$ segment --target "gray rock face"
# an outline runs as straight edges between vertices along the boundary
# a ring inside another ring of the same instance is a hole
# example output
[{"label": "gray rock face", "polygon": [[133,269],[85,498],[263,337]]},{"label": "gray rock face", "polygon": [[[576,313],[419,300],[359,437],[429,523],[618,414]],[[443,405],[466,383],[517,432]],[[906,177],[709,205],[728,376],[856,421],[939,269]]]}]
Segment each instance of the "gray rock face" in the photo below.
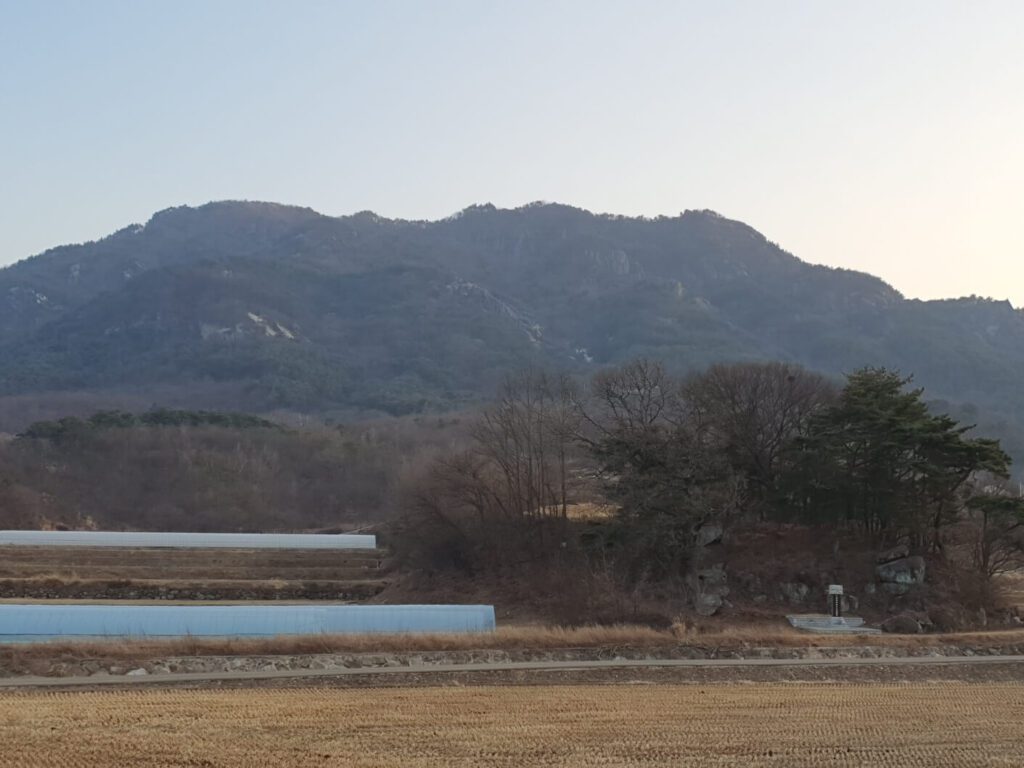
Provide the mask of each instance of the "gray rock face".
[{"label": "gray rock face", "polygon": [[795,605],[803,604],[807,599],[810,593],[810,588],[805,584],[798,582],[784,582],[779,585],[779,589],[782,596],[788,603]]},{"label": "gray rock face", "polygon": [[717,564],[710,568],[698,571],[696,575],[697,583],[701,592],[718,594],[723,597],[729,593],[728,584],[728,577],[723,564]]},{"label": "gray rock face", "polygon": [[725,597],[729,594],[728,577],[723,564],[718,564],[713,567],[697,571],[691,580],[694,596],[693,602],[696,612],[702,616],[712,616],[723,606]]},{"label": "gray rock face", "polygon": [[876,575],[883,584],[890,583],[909,586],[923,583],[925,578],[926,566],[924,558],[917,556],[910,556],[881,564],[876,567]]},{"label": "gray rock face", "polygon": [[697,614],[704,617],[708,617],[714,615],[722,606],[724,601],[722,597],[711,594],[698,594],[694,600],[694,608]]},{"label": "gray rock face", "polygon": [[720,543],[722,542],[724,534],[724,528],[717,524],[709,523],[701,526],[696,532],[696,545],[702,547]]},{"label": "gray rock face", "polygon": [[909,548],[906,544],[901,544],[889,550],[879,554],[877,557],[877,563],[882,564],[905,558],[909,556]]},{"label": "gray rock face", "polygon": [[920,623],[913,617],[907,614],[900,614],[886,619],[880,626],[883,631],[888,633],[909,634],[919,634],[922,630]]},{"label": "gray rock face", "polygon": [[135,677],[148,675],[147,669],[142,668],[138,668],[130,671],[126,673],[126,676]]}]

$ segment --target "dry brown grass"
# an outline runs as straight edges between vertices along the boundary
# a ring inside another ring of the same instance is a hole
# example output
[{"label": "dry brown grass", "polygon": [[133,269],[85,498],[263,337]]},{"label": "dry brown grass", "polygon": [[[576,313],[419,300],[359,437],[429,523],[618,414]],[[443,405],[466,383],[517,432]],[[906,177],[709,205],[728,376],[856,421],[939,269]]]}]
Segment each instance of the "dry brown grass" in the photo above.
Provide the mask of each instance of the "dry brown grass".
[{"label": "dry brown grass", "polygon": [[116,640],[91,642],[55,642],[0,645],[0,667],[20,669],[33,660],[69,660],[86,659],[137,661],[175,656],[299,655],[327,653],[391,653],[446,651],[550,649],[636,646],[653,647],[672,645],[678,641],[669,633],[644,627],[623,625],[577,628],[551,627],[518,627],[502,628],[492,633],[472,634],[312,635],[259,639]]},{"label": "dry brown grass", "polygon": [[244,549],[186,549],[98,547],[34,547],[0,546],[0,594],[16,599],[46,597],[97,599],[131,598],[238,599],[370,599],[389,585],[387,564],[378,550],[361,551]]},{"label": "dry brown grass", "polygon": [[333,766],[426,768],[436,766],[730,766],[808,768],[823,766],[954,766],[958,768],[1020,765],[1024,726],[1024,695],[1018,685],[953,683],[881,685],[791,684],[495,687],[343,690],[339,689],[199,691],[156,690],[65,694],[30,693],[0,695],[0,723],[3,735],[0,766],[15,768],[110,768],[133,765],[169,768],[196,766],[283,768]]},{"label": "dry brown grass", "polygon": [[620,507],[614,505],[585,502],[576,504],[569,505],[566,511],[567,517],[570,519],[580,521],[602,521],[607,520],[614,516]]},{"label": "dry brown grass", "polygon": [[818,634],[797,630],[781,621],[744,624],[709,623],[705,624],[675,624],[672,630],[674,637],[683,644],[725,648],[774,647],[792,648],[801,647],[852,647],[869,646],[892,647],[933,647],[941,645],[983,645],[992,646],[1024,644],[1024,629],[1017,629],[940,633],[917,635],[852,635]]},{"label": "dry brown grass", "polygon": [[111,578],[103,579],[87,579],[64,574],[50,574],[33,577],[21,578],[0,578],[0,586],[10,591],[24,591],[30,593],[34,590],[43,591],[64,587],[84,589],[92,589],[101,594],[105,591],[117,589],[127,590],[164,589],[183,591],[207,591],[216,592],[241,589],[256,592],[273,592],[296,588],[328,590],[350,588],[381,583],[381,579],[353,579],[328,581],[272,579],[194,579],[187,576],[158,579]]},{"label": "dry brown grass", "polygon": [[0,579],[44,579],[69,582],[115,580],[152,581],[172,583],[169,574],[189,582],[244,581],[342,581],[378,577],[382,563],[380,551],[239,549],[200,549],[40,546],[36,547],[0,546]]}]

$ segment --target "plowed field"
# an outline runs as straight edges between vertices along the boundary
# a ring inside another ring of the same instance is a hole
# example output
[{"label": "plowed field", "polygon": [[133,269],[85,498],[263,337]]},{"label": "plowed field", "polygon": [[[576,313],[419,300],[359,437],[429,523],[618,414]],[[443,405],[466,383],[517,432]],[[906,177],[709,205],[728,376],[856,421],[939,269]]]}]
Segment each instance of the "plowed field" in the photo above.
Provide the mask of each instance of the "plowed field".
[{"label": "plowed field", "polygon": [[921,684],[792,684],[557,686],[340,690],[336,689],[160,690],[117,692],[7,694],[0,698],[0,766],[82,768],[209,766],[299,768],[310,766],[587,766],[770,766],[790,768],[825,766],[1021,766],[1024,761],[1024,689],[1018,684],[925,683]]}]

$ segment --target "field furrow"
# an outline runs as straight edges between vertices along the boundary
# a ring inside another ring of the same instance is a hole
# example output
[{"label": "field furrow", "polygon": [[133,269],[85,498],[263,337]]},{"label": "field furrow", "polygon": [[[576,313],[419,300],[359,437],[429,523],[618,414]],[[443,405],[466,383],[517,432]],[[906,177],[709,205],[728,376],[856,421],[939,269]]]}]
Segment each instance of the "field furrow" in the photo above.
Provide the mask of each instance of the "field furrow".
[{"label": "field furrow", "polygon": [[894,685],[814,684],[554,686],[345,690],[333,689],[197,691],[168,690],[8,694],[0,698],[1,766],[36,768],[55,766],[156,766],[162,768],[197,766],[300,768],[307,766],[587,766],[784,766],[791,768],[826,766],[959,766],[1020,766],[1024,736],[1024,689],[1014,684],[915,683]]}]

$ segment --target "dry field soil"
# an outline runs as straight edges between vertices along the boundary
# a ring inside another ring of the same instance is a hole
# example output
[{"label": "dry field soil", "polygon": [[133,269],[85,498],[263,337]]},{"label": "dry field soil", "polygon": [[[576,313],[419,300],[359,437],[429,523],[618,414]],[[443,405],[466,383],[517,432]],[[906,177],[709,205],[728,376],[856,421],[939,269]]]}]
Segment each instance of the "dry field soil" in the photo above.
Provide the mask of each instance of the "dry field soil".
[{"label": "dry field soil", "polygon": [[892,684],[773,683],[710,685],[586,685],[460,688],[173,690],[4,694],[0,700],[0,767],[123,768],[127,766],[176,766],[299,768],[310,766],[536,766],[771,766],[789,768],[828,766],[957,766],[1021,766],[1024,762],[1024,689],[1018,684],[942,683]]}]

